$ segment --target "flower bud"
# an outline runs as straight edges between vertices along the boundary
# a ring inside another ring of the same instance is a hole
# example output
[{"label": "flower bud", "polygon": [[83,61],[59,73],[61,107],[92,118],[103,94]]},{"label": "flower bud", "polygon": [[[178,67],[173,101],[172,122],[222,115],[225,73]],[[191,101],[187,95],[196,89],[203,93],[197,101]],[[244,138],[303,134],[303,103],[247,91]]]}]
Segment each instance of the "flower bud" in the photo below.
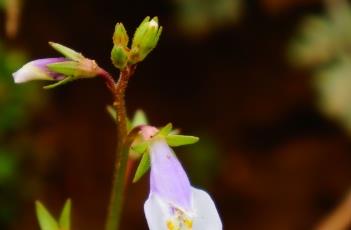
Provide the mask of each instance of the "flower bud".
[{"label": "flower bud", "polygon": [[128,62],[128,59],[129,51],[125,48],[121,46],[117,46],[115,45],[112,50],[111,53],[111,58],[112,62],[116,68],[120,69],[121,70],[125,68]]},{"label": "flower bud", "polygon": [[113,42],[115,46],[118,46],[127,47],[129,39],[127,32],[125,28],[122,23],[117,23],[115,27],[115,31],[113,37]]},{"label": "flower bud", "polygon": [[163,28],[159,26],[157,17],[155,17],[150,20],[150,17],[146,17],[137,29],[134,35],[132,45],[130,56],[129,60],[131,64],[134,64],[143,60],[156,46]]}]

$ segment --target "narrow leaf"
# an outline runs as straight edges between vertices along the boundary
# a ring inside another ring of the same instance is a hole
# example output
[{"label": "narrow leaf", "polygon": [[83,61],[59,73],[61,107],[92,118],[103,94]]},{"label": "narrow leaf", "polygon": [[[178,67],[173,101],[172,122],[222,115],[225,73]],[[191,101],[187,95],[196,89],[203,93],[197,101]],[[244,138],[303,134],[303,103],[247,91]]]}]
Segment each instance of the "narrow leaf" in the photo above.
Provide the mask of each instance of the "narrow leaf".
[{"label": "narrow leaf", "polygon": [[147,153],[144,153],[141,159],[138,167],[136,171],[135,175],[133,179],[133,183],[137,182],[148,170],[150,167],[151,163],[149,153],[145,152]]},{"label": "narrow leaf", "polygon": [[68,199],[65,203],[64,207],[63,208],[60,216],[59,223],[61,229],[59,230],[70,230],[70,223],[71,223],[70,219],[71,213],[71,209],[72,203],[70,199]]},{"label": "narrow leaf", "polygon": [[40,229],[43,230],[59,230],[59,225],[49,212],[44,206],[43,204],[38,201],[36,201],[36,210],[37,218],[39,222]]},{"label": "narrow leaf", "polygon": [[193,144],[199,141],[199,138],[194,136],[179,135],[169,134],[170,135],[166,136],[166,140],[169,146],[175,147],[185,145]]},{"label": "narrow leaf", "polygon": [[81,59],[85,57],[80,53],[79,53],[72,49],[63,45],[59,44],[60,43],[49,42],[50,46],[51,46],[57,51],[66,57],[75,61],[79,61]]}]

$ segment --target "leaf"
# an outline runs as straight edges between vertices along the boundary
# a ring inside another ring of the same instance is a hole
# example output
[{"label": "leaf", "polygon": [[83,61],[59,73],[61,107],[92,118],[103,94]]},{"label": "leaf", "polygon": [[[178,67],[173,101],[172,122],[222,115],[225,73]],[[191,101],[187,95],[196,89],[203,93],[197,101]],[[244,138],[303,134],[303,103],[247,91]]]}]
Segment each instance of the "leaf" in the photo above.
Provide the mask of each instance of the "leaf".
[{"label": "leaf", "polygon": [[166,126],[162,127],[158,133],[155,135],[160,136],[166,137],[172,130],[172,124],[170,123],[169,122]]},{"label": "leaf", "polygon": [[141,159],[138,167],[136,171],[135,175],[133,179],[133,183],[135,183],[147,172],[151,165],[151,162],[150,157],[148,152],[144,153]]},{"label": "leaf", "polygon": [[185,145],[193,144],[199,141],[199,138],[194,136],[180,135],[178,135],[170,134],[166,136],[166,140],[169,146],[175,147]]},{"label": "leaf", "polygon": [[80,53],[79,53],[72,49],[63,45],[59,44],[60,43],[49,42],[50,47],[51,46],[57,51],[66,57],[75,61],[78,61],[84,58],[84,56]]},{"label": "leaf", "polygon": [[59,223],[61,229],[59,230],[70,230],[70,225],[71,221],[70,219],[71,213],[71,209],[72,203],[70,199],[68,199],[65,204],[63,208],[60,216]]},{"label": "leaf", "polygon": [[72,77],[69,76],[69,77],[64,78],[64,79],[53,84],[48,85],[43,87],[45,89],[51,89],[65,84],[69,82],[74,80],[76,78]]},{"label": "leaf", "polygon": [[55,219],[52,216],[47,210],[41,202],[37,201],[36,202],[36,210],[37,218],[39,222],[40,229],[43,230],[59,230],[59,226]]},{"label": "leaf", "polygon": [[132,145],[131,148],[132,151],[138,153],[138,154],[142,154],[145,153],[145,152],[147,149],[149,145],[150,144],[146,141],[136,144]]},{"label": "leaf", "polygon": [[132,128],[133,128],[140,125],[146,125],[148,124],[148,120],[146,116],[146,115],[143,110],[137,110],[134,115],[134,116],[132,120]]}]

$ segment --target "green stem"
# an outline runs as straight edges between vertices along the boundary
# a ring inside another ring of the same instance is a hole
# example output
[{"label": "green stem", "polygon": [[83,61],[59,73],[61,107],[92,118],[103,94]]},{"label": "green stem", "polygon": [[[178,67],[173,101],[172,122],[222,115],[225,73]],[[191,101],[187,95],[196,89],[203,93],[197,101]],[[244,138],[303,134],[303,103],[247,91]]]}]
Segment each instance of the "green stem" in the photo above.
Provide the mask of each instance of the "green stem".
[{"label": "green stem", "polygon": [[109,206],[107,219],[106,223],[105,230],[117,230],[119,229],[123,205],[125,187],[126,183],[126,173],[128,160],[129,144],[126,143],[127,133],[128,135],[127,120],[127,116],[125,104],[125,91],[128,85],[128,81],[134,72],[135,66],[129,66],[125,70],[121,70],[119,79],[113,91],[115,99],[114,104],[117,114],[117,131],[118,139],[116,155],[115,168],[113,178],[113,182],[112,189]]}]

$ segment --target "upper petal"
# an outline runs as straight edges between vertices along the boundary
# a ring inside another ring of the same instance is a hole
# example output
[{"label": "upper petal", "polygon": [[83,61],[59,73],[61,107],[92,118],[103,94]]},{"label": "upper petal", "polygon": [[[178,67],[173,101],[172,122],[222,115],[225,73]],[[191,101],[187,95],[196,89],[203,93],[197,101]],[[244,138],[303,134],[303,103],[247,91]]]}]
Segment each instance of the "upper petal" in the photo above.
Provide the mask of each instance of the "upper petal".
[{"label": "upper petal", "polygon": [[191,186],[188,178],[182,166],[175,155],[171,148],[167,144],[165,140],[156,140],[150,145],[151,164],[150,185],[151,193],[154,193],[164,200],[172,204],[181,209],[189,211],[191,208]]},{"label": "upper petal", "polygon": [[192,187],[193,208],[194,216],[195,214],[193,221],[193,230],[222,230],[222,223],[215,205],[213,201],[209,195],[204,191],[199,189],[193,188]]}]

